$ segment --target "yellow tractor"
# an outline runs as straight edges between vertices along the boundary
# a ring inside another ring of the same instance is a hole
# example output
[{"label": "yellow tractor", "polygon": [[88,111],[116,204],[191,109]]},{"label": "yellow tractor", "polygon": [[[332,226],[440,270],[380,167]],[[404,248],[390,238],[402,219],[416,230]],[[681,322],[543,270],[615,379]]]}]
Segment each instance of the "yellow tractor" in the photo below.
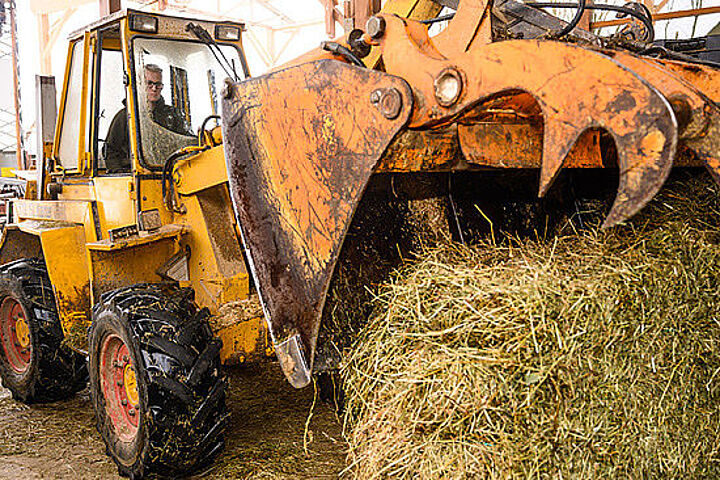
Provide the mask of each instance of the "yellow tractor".
[{"label": "yellow tractor", "polygon": [[[83,388],[88,378],[99,431],[121,474],[137,479],[151,471],[182,475],[209,461],[221,451],[228,416],[221,364],[248,362],[275,355],[289,382],[298,388],[308,385],[318,368],[318,337],[329,285],[361,201],[383,189],[391,198],[403,189],[409,198],[446,198],[448,225],[460,228],[453,194],[461,190],[490,191],[500,199],[508,190],[492,182],[498,172],[510,172],[542,196],[552,191],[562,168],[593,172],[591,184],[609,171],[615,173],[619,190],[604,224],[610,228],[635,214],[658,192],[673,166],[704,166],[720,179],[720,72],[718,64],[651,46],[653,22],[642,8],[605,6],[636,20],[609,41],[575,27],[589,7],[581,0],[569,24],[543,12],[547,4],[480,0],[393,0],[368,21],[365,31],[356,30],[266,75],[250,78],[242,46],[243,24],[182,18],[130,10],[109,16],[71,36],[54,140],[36,182],[11,204],[0,248],[0,371],[4,385],[20,402],[39,402],[63,398]],[[429,189],[403,181],[429,178]],[[445,29],[431,36],[429,27],[446,21]],[[444,5],[454,13],[439,16]],[[384,228],[395,228],[387,217]]]},{"label": "yellow tractor", "polygon": [[[185,472],[212,458],[221,450],[223,429],[228,417],[220,362],[241,362],[274,355],[259,308],[221,323],[207,321],[225,305],[249,298],[249,279],[228,191],[219,127],[220,93],[226,77],[242,78],[248,76],[241,40],[242,25],[230,22],[207,22],[127,11],[106,18],[71,35],[51,157],[36,188],[27,188],[26,198],[13,201],[0,249],[1,372],[4,386],[19,400],[30,403],[63,398],[85,387],[89,376],[99,430],[122,474],[138,478],[151,469],[172,473]],[[182,203],[167,208],[162,192],[173,179],[172,189],[182,196]],[[166,169],[169,158],[183,162],[173,174]]]}]

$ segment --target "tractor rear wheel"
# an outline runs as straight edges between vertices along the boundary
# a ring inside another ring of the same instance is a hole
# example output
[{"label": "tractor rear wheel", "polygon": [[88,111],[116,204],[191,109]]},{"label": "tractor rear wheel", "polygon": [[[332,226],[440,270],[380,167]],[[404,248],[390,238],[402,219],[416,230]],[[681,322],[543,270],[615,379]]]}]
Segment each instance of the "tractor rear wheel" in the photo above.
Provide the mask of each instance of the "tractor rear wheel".
[{"label": "tractor rear wheel", "polygon": [[93,311],[93,322],[89,334],[89,365],[91,396],[97,419],[97,427],[106,445],[106,449],[117,465],[120,474],[132,478],[141,478],[151,472],[177,476],[187,474],[208,463],[221,451],[224,445],[223,432],[229,418],[225,402],[225,380],[220,371],[220,340],[213,337],[207,322],[209,312],[194,305],[192,290],[157,284],[142,284],[113,291],[103,295]]},{"label": "tractor rear wheel", "polygon": [[44,262],[39,259],[23,259],[0,266],[0,374],[3,386],[10,390],[14,399],[27,403],[47,402],[65,398],[84,388],[87,382],[87,374],[85,358],[62,343],[64,336],[56,309],[54,295]]}]

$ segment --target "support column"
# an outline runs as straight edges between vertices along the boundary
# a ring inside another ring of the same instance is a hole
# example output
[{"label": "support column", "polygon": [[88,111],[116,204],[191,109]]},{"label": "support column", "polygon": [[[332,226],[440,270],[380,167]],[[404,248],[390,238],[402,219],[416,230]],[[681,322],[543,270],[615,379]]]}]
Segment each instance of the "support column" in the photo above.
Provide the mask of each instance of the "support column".
[{"label": "support column", "polygon": [[98,0],[99,4],[99,9],[100,17],[104,17],[120,10],[121,8],[121,0]]},{"label": "support column", "polygon": [[23,139],[22,132],[22,124],[19,83],[18,53],[16,15],[15,8],[15,0],[10,0],[9,5],[11,36],[12,61],[14,101],[15,111],[16,143],[16,152],[17,168],[21,170],[25,169]]},{"label": "support column", "polygon": [[[578,25],[578,27],[588,31],[590,31],[591,26],[593,17],[593,10],[587,9],[584,13]],[[586,6],[592,6],[595,2],[592,0],[587,0]]]},{"label": "support column", "polygon": [[49,14],[43,13],[36,16],[38,23],[38,36],[40,48],[39,48],[41,56],[40,61],[41,75],[51,75],[52,72],[50,48],[51,43],[50,36],[50,31]]}]

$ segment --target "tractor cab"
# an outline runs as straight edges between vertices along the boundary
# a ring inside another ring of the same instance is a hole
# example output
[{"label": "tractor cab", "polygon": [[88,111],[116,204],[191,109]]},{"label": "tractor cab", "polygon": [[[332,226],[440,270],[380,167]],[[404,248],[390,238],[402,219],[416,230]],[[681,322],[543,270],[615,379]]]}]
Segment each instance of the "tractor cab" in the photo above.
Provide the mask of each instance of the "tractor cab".
[{"label": "tractor cab", "polygon": [[[218,124],[221,88],[226,78],[238,79],[248,77],[248,71],[241,43],[242,23],[200,21],[128,10],[112,15],[71,35],[52,155],[46,169],[51,175],[42,198],[65,200],[92,200],[97,202],[96,241],[105,238],[115,229],[138,223],[141,212],[155,208],[167,224],[170,220],[157,193],[163,166],[173,153],[199,145],[199,134]],[[121,198],[118,191],[130,193]]]}]

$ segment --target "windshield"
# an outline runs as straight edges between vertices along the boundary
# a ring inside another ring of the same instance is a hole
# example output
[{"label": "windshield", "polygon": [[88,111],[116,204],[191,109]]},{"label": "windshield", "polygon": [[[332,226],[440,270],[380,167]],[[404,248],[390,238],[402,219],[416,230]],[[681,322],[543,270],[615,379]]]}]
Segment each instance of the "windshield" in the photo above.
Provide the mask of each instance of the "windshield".
[{"label": "windshield", "polygon": [[[203,122],[209,115],[219,115],[219,93],[226,74],[205,43],[157,39],[139,38],[134,40],[135,71],[137,76],[137,89],[142,157],[146,165],[153,167],[161,166],[172,153],[186,146],[196,144],[197,133]],[[220,45],[225,57],[239,69],[241,64],[238,50],[232,46]]]}]

